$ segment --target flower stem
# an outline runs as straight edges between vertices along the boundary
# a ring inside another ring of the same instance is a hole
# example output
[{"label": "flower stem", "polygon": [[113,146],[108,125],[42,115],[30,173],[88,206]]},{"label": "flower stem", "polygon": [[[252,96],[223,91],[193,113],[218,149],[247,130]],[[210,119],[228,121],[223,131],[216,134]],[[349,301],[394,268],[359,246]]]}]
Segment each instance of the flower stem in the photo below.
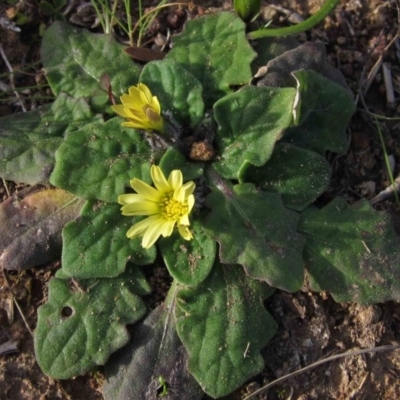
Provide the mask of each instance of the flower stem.
[{"label": "flower stem", "polygon": [[339,0],[326,0],[322,7],[312,16],[306,20],[296,25],[288,27],[273,29],[261,29],[251,32],[247,34],[248,39],[259,39],[265,37],[273,37],[286,36],[300,33],[311,28],[320,22],[325,18],[332,12],[339,2]]}]

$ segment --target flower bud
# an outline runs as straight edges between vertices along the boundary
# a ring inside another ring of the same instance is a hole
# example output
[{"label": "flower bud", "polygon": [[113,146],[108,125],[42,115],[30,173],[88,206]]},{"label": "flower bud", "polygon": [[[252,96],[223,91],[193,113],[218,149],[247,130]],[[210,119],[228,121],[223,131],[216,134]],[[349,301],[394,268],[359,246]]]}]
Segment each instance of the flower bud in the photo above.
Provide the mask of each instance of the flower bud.
[{"label": "flower bud", "polygon": [[249,22],[260,12],[261,4],[261,0],[234,0],[234,6],[235,10],[240,17],[244,22]]}]

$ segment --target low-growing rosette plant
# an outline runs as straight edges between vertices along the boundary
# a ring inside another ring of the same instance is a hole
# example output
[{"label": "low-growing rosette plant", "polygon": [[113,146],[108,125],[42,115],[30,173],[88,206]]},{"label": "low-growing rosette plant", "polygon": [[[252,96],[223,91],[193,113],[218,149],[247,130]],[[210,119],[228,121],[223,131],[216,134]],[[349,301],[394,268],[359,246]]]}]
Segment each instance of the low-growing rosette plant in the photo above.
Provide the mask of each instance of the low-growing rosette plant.
[{"label": "low-growing rosette plant", "polygon": [[[1,204],[1,268],[18,269],[39,265],[61,256],[62,267],[50,282],[47,302],[39,308],[35,340],[36,359],[45,374],[61,380],[91,371],[95,366],[105,365],[106,380],[103,392],[105,399],[150,399],[162,394],[171,399],[199,399],[206,393],[214,398],[225,396],[263,369],[264,362],[260,352],[276,332],[276,323],[263,305],[274,290],[299,291],[307,280],[310,290],[330,292],[338,302],[351,301],[367,304],[399,299],[400,254],[397,239],[387,215],[374,211],[365,199],[351,205],[341,198],[313,204],[329,185],[331,168],[325,156],[328,151],[343,155],[349,145],[345,129],[356,107],[341,75],[328,64],[322,44],[308,43],[301,45],[290,40],[264,39],[251,43],[246,37],[245,24],[233,13],[225,12],[188,21],[182,33],[173,38],[173,47],[163,60],[137,66],[110,35],[94,34],[56,21],[45,33],[41,53],[45,74],[56,98],[54,103],[21,115],[3,117],[0,121],[0,169],[2,178],[32,184],[33,188]],[[164,264],[173,280],[163,305],[147,311],[142,298],[151,292],[142,271],[155,262]]]}]

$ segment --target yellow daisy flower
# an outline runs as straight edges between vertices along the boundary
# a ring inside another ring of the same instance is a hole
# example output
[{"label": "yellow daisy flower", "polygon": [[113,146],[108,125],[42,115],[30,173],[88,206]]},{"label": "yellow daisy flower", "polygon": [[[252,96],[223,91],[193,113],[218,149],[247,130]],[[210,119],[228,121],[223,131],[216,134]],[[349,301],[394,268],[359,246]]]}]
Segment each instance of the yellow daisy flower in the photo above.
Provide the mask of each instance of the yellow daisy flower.
[{"label": "yellow daisy flower", "polygon": [[127,120],[127,122],[123,122],[121,126],[147,130],[153,130],[164,133],[164,121],[161,115],[161,109],[160,104],[156,96],[153,96],[148,87],[144,83],[140,83],[136,86],[129,87],[129,94],[124,94],[120,97],[122,104],[111,106],[112,110]]},{"label": "yellow daisy flower", "polygon": [[180,235],[186,240],[191,240],[193,237],[188,227],[190,226],[189,215],[194,205],[195,200],[193,194],[195,187],[195,183],[190,181],[183,184],[183,176],[181,170],[173,170],[167,180],[159,167],[154,164],[151,168],[151,175],[155,188],[136,178],[130,181],[131,186],[138,194],[125,194],[118,197],[118,203],[122,205],[121,211],[123,216],[135,216],[148,215],[149,217],[139,222],[130,228],[127,232],[127,237],[132,239],[143,236],[142,245],[146,249],[151,247],[160,236],[167,237],[171,235],[176,224]]}]

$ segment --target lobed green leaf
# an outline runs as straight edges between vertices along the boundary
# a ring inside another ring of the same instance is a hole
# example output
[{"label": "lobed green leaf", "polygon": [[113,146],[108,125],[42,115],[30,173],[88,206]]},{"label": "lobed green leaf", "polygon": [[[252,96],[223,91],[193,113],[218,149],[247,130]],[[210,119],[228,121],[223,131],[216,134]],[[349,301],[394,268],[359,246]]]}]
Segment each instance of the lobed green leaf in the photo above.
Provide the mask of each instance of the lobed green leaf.
[{"label": "lobed green leaf", "polygon": [[304,275],[304,268],[302,254],[304,243],[304,238],[296,230],[300,216],[295,212],[285,208],[279,194],[257,191],[253,184],[240,184],[232,187],[228,184],[221,181],[218,185],[206,199],[206,205],[210,207],[212,211],[205,221],[204,225],[207,234],[220,244],[220,262],[227,264],[241,264],[250,277],[265,281],[272,286],[290,291],[295,291],[300,289],[303,283]]},{"label": "lobed green leaf", "polygon": [[203,86],[204,101],[207,109],[211,108],[213,103],[231,90],[231,86],[246,84],[251,78],[250,64],[255,55],[248,42],[245,35],[245,24],[233,12],[220,12],[195,19],[186,23],[182,33],[174,37],[172,50],[167,54],[167,59],[174,60],[198,79]]},{"label": "lobed green leaf", "polygon": [[215,140],[220,154],[219,161],[214,164],[214,168],[225,178],[237,178],[243,165],[250,163],[256,166],[262,166],[270,158],[276,142],[280,139],[284,130],[291,124],[293,107],[296,91],[292,88],[275,88],[247,86],[237,92],[224,97],[214,105],[215,118],[219,126]]},{"label": "lobed green leaf", "polygon": [[[141,238],[133,239],[128,239],[125,234],[132,224],[132,219],[122,215],[118,204],[110,204],[93,201],[87,202],[82,210],[80,218],[67,224],[62,231],[63,240],[62,261],[63,271],[69,276],[82,279],[110,277],[116,277],[124,271],[128,261],[136,265],[142,265],[151,264],[157,255],[154,246],[148,250],[144,249],[141,245]],[[130,264],[127,268],[134,268]]]},{"label": "lobed green leaf", "polygon": [[398,278],[400,273],[400,257],[399,242],[387,214],[375,211],[366,200],[362,200],[350,207],[343,198],[336,198],[320,210],[312,206],[302,213],[299,225],[299,231],[306,237],[305,256],[310,283],[313,290],[328,290],[338,302],[352,301],[362,304],[370,304],[400,299],[400,282]]},{"label": "lobed green leaf", "polygon": [[194,221],[190,228],[193,235],[193,239],[189,241],[185,240],[177,233],[165,238],[161,238],[158,243],[164,261],[172,277],[180,284],[187,286],[196,286],[202,282],[209,274],[214,263],[216,252],[216,243],[205,232],[200,222]]},{"label": "lobed green leaf", "polygon": [[126,344],[129,340],[129,335],[124,325],[133,323],[142,317],[146,312],[146,308],[139,295],[149,294],[150,289],[141,273],[135,267],[116,278],[75,281],[71,281],[64,279],[52,279],[49,284],[49,297],[47,303],[38,308],[38,320],[35,332],[35,352],[38,363],[44,373],[56,379],[67,379],[77,375],[82,375],[97,365],[103,365],[107,360],[109,355]]},{"label": "lobed green leaf", "polygon": [[96,199],[108,202],[116,202],[119,195],[123,194],[131,179],[136,178],[150,182],[150,169],[153,153],[150,147],[141,134],[131,128],[121,128],[121,118],[114,118],[104,123],[91,123],[78,131],[68,135],[56,154],[56,164],[49,181],[54,185],[69,191],[81,197],[88,199]]},{"label": "lobed green leaf", "polygon": [[303,71],[294,72],[293,75],[297,80],[299,101],[296,106],[296,121],[297,125],[288,129],[285,133],[283,141],[290,143],[303,148],[317,152],[323,155],[328,150],[336,153],[343,154],[348,149],[348,141],[346,133],[346,128],[352,115],[355,111],[355,105],[347,90],[337,84],[313,71]]},{"label": "lobed green leaf", "polygon": [[[204,394],[195,380],[187,370],[187,360],[188,356],[176,332],[175,321],[173,314],[174,307],[164,303],[151,312],[146,318],[132,329],[132,339],[128,345],[113,355],[104,367],[107,379],[103,388],[103,395],[106,400],[135,400],[139,399],[156,400],[160,398],[160,378],[165,379],[167,390],[167,399],[172,400],[200,400]],[[171,301],[175,303],[175,295],[169,297]]]},{"label": "lobed green leaf", "polygon": [[176,313],[177,317],[177,332],[189,354],[189,361],[188,368],[206,393],[215,398],[227,395],[263,369],[265,363],[259,352],[273,336],[276,330],[276,323],[264,308],[263,301],[274,291],[265,284],[254,280],[244,275],[240,267],[236,265],[221,265],[217,263],[208,277],[201,285],[195,288],[179,290]]},{"label": "lobed green leaf", "polygon": [[204,114],[204,103],[202,97],[202,84],[190,72],[171,60],[167,59],[162,61],[157,61],[149,63],[144,67],[140,76],[140,81],[146,84],[150,89],[153,95],[157,96],[160,102],[163,113],[171,113],[173,119],[182,124],[191,126],[192,128],[198,125],[202,121]]},{"label": "lobed green leaf", "polygon": [[256,184],[263,190],[280,193],[285,206],[296,211],[301,211],[313,202],[320,195],[326,190],[330,177],[330,166],[324,157],[314,152],[294,146],[288,143],[277,143],[271,157],[264,166],[260,167],[249,165],[242,169],[240,179],[241,182],[251,182]]},{"label": "lobed green leaf", "polygon": [[257,52],[257,57],[253,60],[252,65],[252,70],[254,76],[257,73],[259,69],[266,66],[268,62],[282,55],[287,51],[296,48],[300,44],[294,36],[285,36],[283,37],[268,37],[262,38],[252,42],[253,49]]},{"label": "lobed green leaf", "polygon": [[53,92],[57,95],[64,91],[74,97],[91,96],[94,91],[100,87],[99,83],[102,76],[106,74],[110,77],[113,93],[119,95],[127,91],[129,86],[137,84],[140,72],[140,67],[134,64],[129,56],[123,50],[123,46],[118,43],[111,34],[94,34],[85,29],[80,29],[62,22],[54,22],[46,31],[42,40],[41,55],[45,73]]},{"label": "lobed green leaf", "polygon": [[31,185],[40,184],[48,184],[49,177],[55,162],[54,157],[55,152],[62,142],[65,134],[76,130],[90,122],[100,118],[92,113],[85,99],[74,99],[62,93],[51,106],[47,105],[37,110],[19,114],[6,116],[0,119],[0,172],[3,179],[26,183]]}]

